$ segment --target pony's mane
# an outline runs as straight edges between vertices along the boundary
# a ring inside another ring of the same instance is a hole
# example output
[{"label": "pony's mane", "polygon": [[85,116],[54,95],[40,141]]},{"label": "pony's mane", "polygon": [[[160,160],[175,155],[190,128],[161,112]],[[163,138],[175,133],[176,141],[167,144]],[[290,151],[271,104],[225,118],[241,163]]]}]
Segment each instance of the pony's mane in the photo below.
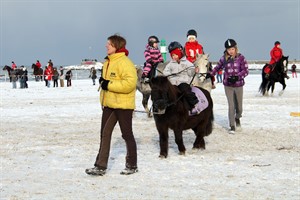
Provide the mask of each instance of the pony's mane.
[{"label": "pony's mane", "polygon": [[158,76],[156,77],[151,79],[150,85],[151,85],[152,90],[155,90],[167,92],[169,100],[176,100],[178,92],[178,88],[175,86],[171,84],[171,83],[166,76]]}]

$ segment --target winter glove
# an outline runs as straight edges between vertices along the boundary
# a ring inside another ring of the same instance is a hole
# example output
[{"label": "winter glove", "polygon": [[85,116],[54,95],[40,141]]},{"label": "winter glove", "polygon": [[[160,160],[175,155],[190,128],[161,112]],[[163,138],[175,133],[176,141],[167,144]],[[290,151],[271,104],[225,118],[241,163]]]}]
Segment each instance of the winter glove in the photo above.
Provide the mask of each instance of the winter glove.
[{"label": "winter glove", "polygon": [[101,85],[103,81],[104,80],[106,80],[101,76],[99,79],[99,84]]},{"label": "winter glove", "polygon": [[151,64],[153,66],[155,64],[152,59],[149,59],[147,62]]},{"label": "winter glove", "polygon": [[238,76],[229,76],[231,77],[227,77],[229,78],[227,79],[230,84],[233,84],[237,82],[239,78]]},{"label": "winter glove", "polygon": [[185,83],[182,83],[177,86],[181,92],[185,94],[186,93],[190,92],[191,90],[191,88],[189,84]]},{"label": "winter glove", "polygon": [[101,88],[104,90],[108,90],[108,86],[109,80],[106,80],[104,78],[101,84]]}]

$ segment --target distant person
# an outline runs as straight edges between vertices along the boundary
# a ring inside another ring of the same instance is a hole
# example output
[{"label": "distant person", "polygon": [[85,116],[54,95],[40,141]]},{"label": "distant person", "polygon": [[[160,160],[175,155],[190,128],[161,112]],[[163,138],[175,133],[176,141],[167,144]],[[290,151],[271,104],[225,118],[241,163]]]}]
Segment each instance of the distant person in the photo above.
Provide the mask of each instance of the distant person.
[{"label": "distant person", "polygon": [[38,59],[35,65],[39,68],[41,68],[42,65],[41,64],[39,60]]},{"label": "distant person", "polygon": [[49,88],[51,86],[51,82],[53,74],[52,68],[49,64],[48,66],[45,70],[45,80],[47,80],[47,87]]},{"label": "distant person", "polygon": [[297,78],[296,66],[294,63],[291,67],[292,77],[293,78]]},{"label": "distant person", "polygon": [[28,88],[28,71],[26,67],[24,67],[23,69],[24,73],[24,77],[25,75],[24,79],[25,77],[24,84],[25,88]]},{"label": "distant person", "polygon": [[[281,59],[283,55],[283,51],[281,47],[281,43],[278,41],[277,40],[274,44],[274,47],[271,49],[270,54],[271,58],[269,64],[270,66],[265,69],[265,73],[267,74],[267,78],[268,76],[274,68],[277,62]],[[289,79],[289,76],[288,76],[286,71],[282,70],[283,73],[285,78]]]},{"label": "distant person", "polygon": [[223,71],[221,68],[217,73],[217,83],[222,83],[222,79]]},{"label": "distant person", "polygon": [[229,124],[230,128],[229,133],[235,133],[236,127],[241,128],[240,118],[242,117],[243,107],[243,87],[245,83],[244,79],[248,74],[248,64],[245,58],[242,54],[238,52],[237,44],[235,40],[231,39],[225,40],[225,48],[224,55],[220,59],[215,68],[212,70],[211,75],[214,76],[220,69],[224,69],[224,76],[223,83],[228,103],[228,112]]},{"label": "distant person", "polygon": [[18,79],[17,74],[17,70],[16,69],[12,69],[10,73],[10,76],[12,84],[12,88],[15,89],[17,88],[17,81]]},{"label": "distant person", "polygon": [[60,82],[60,87],[64,87],[64,70],[62,66],[60,66],[60,72],[59,76]]},{"label": "distant person", "polygon": [[120,172],[121,175],[130,175],[138,172],[137,161],[137,147],[132,128],[133,111],[135,107],[137,76],[136,68],[131,60],[127,56],[129,52],[126,48],[126,40],[121,36],[117,35],[113,35],[108,38],[106,46],[107,52],[107,59],[103,65],[103,73],[99,80],[100,85],[101,85],[100,100],[103,111],[102,112],[102,118],[100,135],[100,147],[93,168],[85,169],[87,174],[92,175],[103,176],[106,172],[110,153],[111,139],[114,128],[117,123],[119,124],[123,139],[125,140],[126,146],[125,169]]},{"label": "distant person", "polygon": [[144,54],[146,62],[144,64],[142,76],[144,82],[149,82],[149,79],[155,75],[155,71],[157,66],[159,63],[163,63],[163,58],[159,48],[158,49],[159,39],[155,36],[151,36],[148,38],[148,42],[145,49]]},{"label": "distant person", "polygon": [[95,81],[97,77],[97,72],[95,68],[96,67],[92,67],[90,71],[90,76],[88,76],[92,79],[93,85],[95,85]]},{"label": "distant person", "polygon": [[65,78],[67,81],[67,87],[71,87],[72,83],[71,82],[73,74],[72,76],[72,71],[70,68],[66,73]]},{"label": "distant person", "polygon": [[53,80],[53,87],[58,87],[59,72],[58,72],[56,67],[52,68],[54,69],[53,72],[53,78],[52,76]]},{"label": "distant person", "polygon": [[54,67],[53,63],[51,59],[49,59],[48,64],[48,66]]},{"label": "distant person", "polygon": [[12,62],[12,66],[11,67],[12,69],[16,69],[17,67],[17,66],[13,60]]},{"label": "distant person", "polygon": [[[46,65],[43,73],[43,78],[45,82],[45,86],[47,87],[48,85],[48,80],[46,79],[46,75],[47,67]],[[48,72],[47,71],[47,73],[48,73]]]}]

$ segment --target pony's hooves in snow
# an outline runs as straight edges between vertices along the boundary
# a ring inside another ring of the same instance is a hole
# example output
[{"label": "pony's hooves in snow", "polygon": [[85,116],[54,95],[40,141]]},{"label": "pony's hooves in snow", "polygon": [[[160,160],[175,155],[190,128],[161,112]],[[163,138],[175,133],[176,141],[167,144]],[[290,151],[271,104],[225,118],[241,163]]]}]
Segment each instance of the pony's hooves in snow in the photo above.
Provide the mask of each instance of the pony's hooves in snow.
[{"label": "pony's hooves in snow", "polygon": [[166,159],[167,157],[167,155],[159,155],[159,158],[162,159]]}]

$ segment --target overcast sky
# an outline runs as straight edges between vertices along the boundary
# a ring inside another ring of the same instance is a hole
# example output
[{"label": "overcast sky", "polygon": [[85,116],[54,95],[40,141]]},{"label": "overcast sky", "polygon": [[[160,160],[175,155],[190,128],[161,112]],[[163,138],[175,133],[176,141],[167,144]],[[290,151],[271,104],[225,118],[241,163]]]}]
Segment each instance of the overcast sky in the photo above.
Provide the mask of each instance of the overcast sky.
[{"label": "overcast sky", "polygon": [[222,1],[218,0],[160,0],[110,0],[106,1],[100,0],[1,0],[1,30],[1,48],[0,65],[11,65],[11,61],[15,61],[17,65],[30,65],[38,59],[45,65],[50,58],[55,66],[79,64],[83,58],[93,58],[102,61],[106,54],[105,46],[108,36],[117,33],[125,37],[127,41],[127,48],[129,52],[129,56],[135,64],[141,64],[145,61],[143,54],[149,35],[155,35],[160,39],[165,39],[168,44],[173,41],[179,41],[183,46],[186,41],[186,34],[189,29],[195,29],[198,34],[198,41],[203,45],[205,53],[209,53],[211,61],[219,60],[224,50],[224,41],[229,38],[236,40],[240,52],[249,60],[269,60],[269,53],[276,40],[280,41],[285,55],[290,55],[290,60],[299,59],[300,51],[299,28],[300,5],[299,0],[226,0]]}]

